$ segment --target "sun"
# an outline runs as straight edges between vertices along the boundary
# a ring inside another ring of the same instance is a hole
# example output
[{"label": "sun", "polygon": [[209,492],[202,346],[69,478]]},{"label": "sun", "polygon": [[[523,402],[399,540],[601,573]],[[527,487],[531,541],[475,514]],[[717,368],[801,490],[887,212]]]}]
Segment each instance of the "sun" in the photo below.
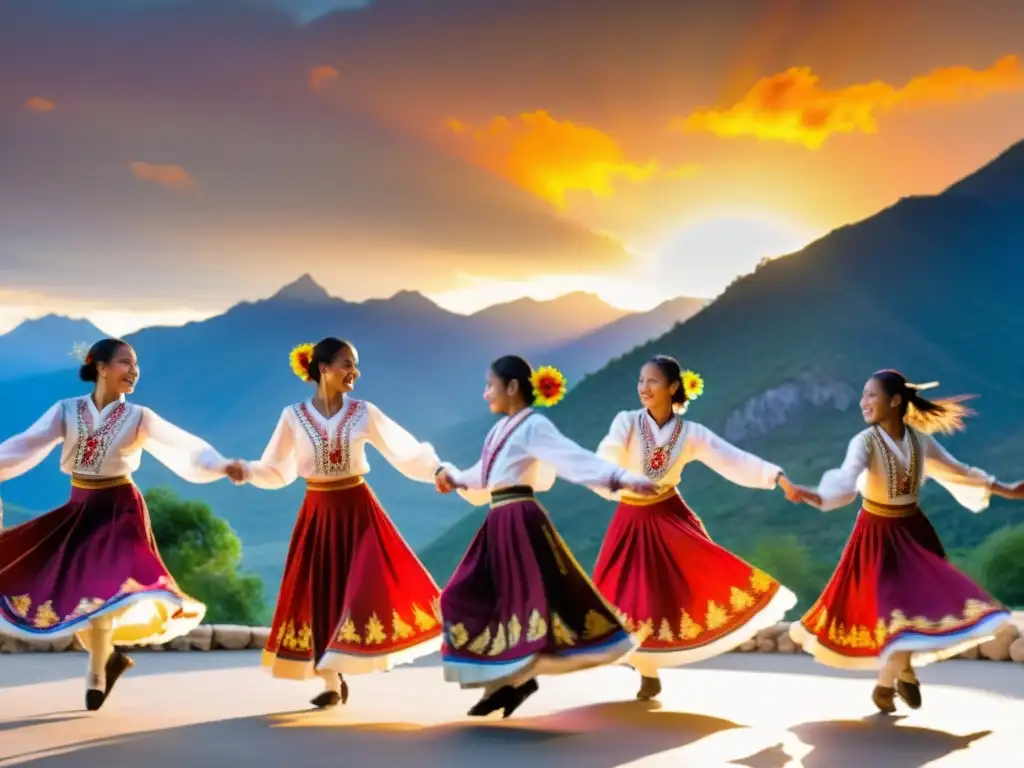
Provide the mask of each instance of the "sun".
[{"label": "sun", "polygon": [[650,260],[652,278],[670,294],[709,297],[719,295],[736,277],[751,273],[761,261],[790,254],[803,248],[819,235],[808,228],[771,214],[744,212],[719,212],[705,215],[665,236]]}]

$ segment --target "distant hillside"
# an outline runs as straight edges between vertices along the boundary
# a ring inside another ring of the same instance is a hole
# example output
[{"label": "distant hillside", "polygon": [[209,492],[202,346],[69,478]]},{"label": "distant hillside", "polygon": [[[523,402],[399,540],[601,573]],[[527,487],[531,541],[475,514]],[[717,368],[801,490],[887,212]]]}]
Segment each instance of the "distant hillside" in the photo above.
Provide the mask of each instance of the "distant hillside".
[{"label": "distant hillside", "polygon": [[627,353],[637,346],[660,336],[675,325],[686,321],[708,304],[708,300],[679,297],[665,302],[646,312],[626,315],[581,337],[541,353],[544,359],[538,359],[536,363],[556,365],[563,371],[572,387],[585,376],[603,368],[614,355]]},{"label": "distant hillside", "polygon": [[[358,386],[358,396],[368,398],[422,439],[437,441],[455,425],[478,413],[486,364],[497,355],[513,351],[531,354],[550,346],[553,333],[564,346],[557,364],[573,366],[573,350],[566,332],[585,338],[605,323],[621,319],[624,314],[583,293],[542,302],[521,302],[468,316],[447,312],[419,293],[403,291],[390,298],[354,303],[331,297],[307,274],[266,300],[240,304],[220,316],[180,327],[150,328],[128,337],[140,355],[143,373],[136,398],[187,429],[203,436],[225,454],[257,459],[271,433],[282,407],[311,393],[289,370],[287,356],[293,345],[331,334],[350,338],[359,348],[363,377]],[[301,483],[274,493],[220,483],[202,486],[182,485],[155,461],[147,460],[136,478],[143,487],[167,483],[187,497],[205,500],[230,521],[244,541],[247,564],[260,570],[272,584],[277,578],[302,490]],[[413,545],[425,544],[456,519],[462,511],[457,500],[439,497],[430,486],[405,482],[374,453],[372,483]],[[0,396],[19,405],[0,413],[0,436],[24,429],[56,399],[86,391],[69,370],[0,384]],[[67,484],[56,475],[54,455],[38,470],[3,485],[4,499],[31,509],[47,509],[65,500]],[[672,326],[661,313],[654,322]],[[98,331],[81,340],[93,342]]]},{"label": "distant hillside", "polygon": [[[593,448],[618,410],[636,407],[635,377],[643,361],[655,353],[671,354],[706,377],[706,393],[691,410],[691,417],[784,467],[798,481],[815,483],[823,470],[841,462],[849,438],[864,425],[856,406],[864,379],[879,367],[898,367],[913,379],[942,380],[941,394],[976,393],[978,413],[965,434],[944,440],[956,456],[1013,478],[1024,472],[1020,460],[1024,446],[1024,363],[1020,343],[1024,329],[1019,273],[1024,238],[1024,184],[1024,142],[939,196],[906,199],[862,222],[835,231],[796,254],[767,263],[755,273],[735,282],[719,299],[684,324],[614,362],[580,383],[550,415],[568,435]],[[853,523],[852,510],[825,515],[789,505],[777,494],[737,489],[701,466],[691,465],[684,474],[683,491],[718,540],[745,553],[767,538],[794,533],[824,560],[836,556]],[[544,501],[584,566],[591,567],[613,507],[591,493],[560,482]],[[951,548],[976,545],[993,530],[1019,518],[1020,510],[998,501],[983,515],[970,515],[933,486],[926,493],[929,514]],[[425,561],[437,579],[447,578],[482,517],[480,511],[471,513],[424,551]],[[479,424],[451,435],[446,445],[465,462],[477,455],[483,435]]]},{"label": "distant hillside", "polygon": [[489,329],[495,341],[513,350],[525,341],[532,347],[531,340],[540,339],[542,344],[565,344],[633,314],[626,311],[611,307],[594,294],[576,292],[559,297],[556,301],[542,301],[526,298],[491,306],[471,315],[479,327]]},{"label": "distant hillside", "polygon": [[88,321],[51,314],[40,318],[25,321],[9,332],[0,336],[0,381],[8,381],[35,374],[75,369],[81,364],[71,354],[76,343],[89,343],[105,334]]}]

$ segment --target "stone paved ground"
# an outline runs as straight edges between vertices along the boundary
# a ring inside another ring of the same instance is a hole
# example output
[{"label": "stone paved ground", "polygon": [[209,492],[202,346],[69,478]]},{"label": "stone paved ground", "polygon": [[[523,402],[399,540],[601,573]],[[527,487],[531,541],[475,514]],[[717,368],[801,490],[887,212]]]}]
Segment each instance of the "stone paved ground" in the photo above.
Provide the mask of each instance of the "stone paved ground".
[{"label": "stone paved ground", "polygon": [[78,654],[25,654],[0,656],[0,765],[100,767],[129,766],[343,766],[352,768],[554,766],[600,768],[623,766],[810,768],[954,766],[1024,766],[1024,665],[971,661],[950,662],[923,671],[925,709],[893,719],[870,714],[870,676],[832,674],[804,657],[773,654],[732,654],[698,666],[666,672],[661,706],[649,706],[631,700],[637,681],[627,668],[608,668],[541,680],[542,688],[511,720],[470,720],[464,714],[477,695],[443,683],[435,659],[386,674],[352,679],[350,704],[325,713],[308,712],[306,703],[317,684],[274,681],[259,669],[255,652],[189,653],[136,653],[137,667],[119,683],[115,695],[99,714],[82,712],[84,655]]}]

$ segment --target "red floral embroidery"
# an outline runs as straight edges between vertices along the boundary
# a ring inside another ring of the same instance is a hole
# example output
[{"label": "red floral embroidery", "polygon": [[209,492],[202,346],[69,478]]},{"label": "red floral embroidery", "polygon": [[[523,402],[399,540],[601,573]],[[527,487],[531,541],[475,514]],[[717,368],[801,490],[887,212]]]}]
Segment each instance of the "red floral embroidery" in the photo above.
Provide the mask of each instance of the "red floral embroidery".
[{"label": "red floral embroidery", "polygon": [[672,452],[682,432],[683,420],[679,416],[674,417],[676,421],[673,431],[669,439],[665,444],[660,446],[656,445],[654,437],[644,411],[639,414],[639,426],[643,442],[644,454],[643,470],[646,477],[653,481],[661,480],[670,468]]},{"label": "red floral embroidery", "polygon": [[341,475],[348,471],[350,434],[354,422],[354,418],[361,405],[361,401],[351,401],[335,429],[333,434],[329,434],[327,430],[322,424],[309,410],[306,403],[299,404],[295,409],[298,420],[312,442],[316,461],[316,474],[321,475]]},{"label": "red floral embroidery", "polygon": [[123,401],[117,404],[97,431],[92,431],[92,419],[87,403],[84,399],[79,401],[77,409],[77,426],[78,436],[76,462],[76,470],[87,470],[98,471],[114,438],[121,427],[128,412],[127,404]]}]

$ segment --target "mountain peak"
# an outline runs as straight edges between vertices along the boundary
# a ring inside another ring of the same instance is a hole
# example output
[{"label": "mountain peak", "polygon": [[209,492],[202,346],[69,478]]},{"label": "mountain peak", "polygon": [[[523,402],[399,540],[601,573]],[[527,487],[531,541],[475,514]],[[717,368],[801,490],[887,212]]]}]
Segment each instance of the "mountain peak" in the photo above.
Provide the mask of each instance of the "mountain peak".
[{"label": "mountain peak", "polygon": [[943,196],[967,196],[981,199],[988,203],[996,205],[1017,204],[1024,203],[1024,139],[1007,149],[976,171],[946,189]]},{"label": "mountain peak", "polygon": [[333,297],[308,273],[304,274],[291,283],[283,287],[271,297],[271,300],[298,301],[316,303],[332,301]]}]

